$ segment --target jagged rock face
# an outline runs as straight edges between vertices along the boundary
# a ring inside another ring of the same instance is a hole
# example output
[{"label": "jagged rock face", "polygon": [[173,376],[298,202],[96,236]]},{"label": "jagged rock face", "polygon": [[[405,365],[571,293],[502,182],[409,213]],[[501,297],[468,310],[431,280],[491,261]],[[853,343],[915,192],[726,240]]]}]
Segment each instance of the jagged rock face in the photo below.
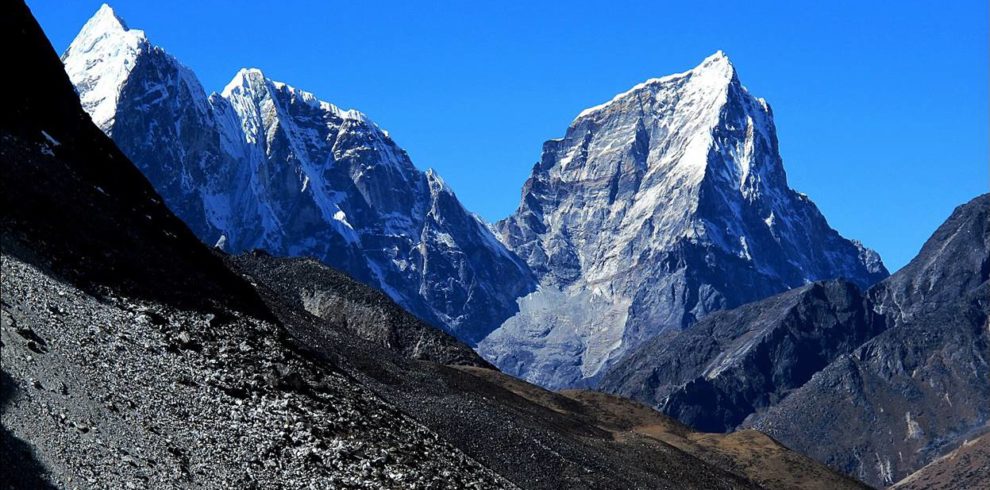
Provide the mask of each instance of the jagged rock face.
[{"label": "jagged rock face", "polygon": [[745,424],[763,430],[787,445],[873,485],[887,485],[898,481],[985,428],[990,416],[990,300],[990,195],[984,195],[957,209],[907,266],[868,292],[873,310],[884,315],[889,328],[847,355],[839,358],[772,409]]},{"label": "jagged rock face", "polygon": [[516,310],[515,298],[535,289],[535,281],[525,264],[496,240],[484,223],[466,211],[438,175],[417,170],[403,150],[363,114],[339,109],[309,93],[267,78],[258,70],[241,70],[221,93],[207,97],[193,73],[146,39],[143,32],[128,28],[105,6],[88,22],[62,58],[90,116],[142,170],[177,215],[185,221],[201,240],[235,253],[260,247],[276,255],[313,256],[383,291],[412,312],[470,342],[481,338]]},{"label": "jagged rock face", "polygon": [[582,112],[572,123],[564,138],[545,143],[542,157],[526,184],[518,211],[497,225],[503,241],[529,264],[540,279],[541,289],[520,301],[521,311],[480,343],[481,353],[505,370],[548,387],[593,385],[606,367],[632,348],[668,329],[683,329],[713,311],[736,306],[812,281],[843,277],[864,288],[888,275],[876,254],[832,230],[809,198],[787,187],[769,105],[746,92],[729,60],[720,51],[689,72],[648,81],[602,105]]},{"label": "jagged rock face", "polygon": [[771,298],[728,311],[714,313],[672,338],[659,337],[643,344],[611,369],[602,380],[600,389],[647,403],[691,426],[708,432],[726,432],[735,429],[749,416],[777,403],[838,357],[849,353],[884,329],[886,324],[882,318],[872,312],[857,287],[845,281],[835,280],[794,289]]},{"label": "jagged rock face", "polygon": [[988,243],[988,217],[990,213],[990,196],[983,195],[956,209],[925,243],[917,256],[902,269],[870,290],[870,295],[876,309],[890,318],[892,324],[906,323],[955,305],[985,284],[990,273],[990,247]]}]

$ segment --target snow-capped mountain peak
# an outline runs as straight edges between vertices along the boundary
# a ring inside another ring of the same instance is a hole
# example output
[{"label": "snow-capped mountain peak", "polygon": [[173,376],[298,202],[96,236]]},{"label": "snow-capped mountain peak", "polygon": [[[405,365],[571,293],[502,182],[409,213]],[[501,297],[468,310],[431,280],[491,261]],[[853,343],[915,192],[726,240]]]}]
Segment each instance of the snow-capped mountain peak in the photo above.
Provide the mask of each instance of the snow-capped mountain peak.
[{"label": "snow-capped mountain peak", "polygon": [[717,50],[716,52],[706,58],[696,67],[691,71],[700,71],[711,70],[720,73],[725,77],[730,79],[735,77],[735,70],[734,66],[726,53],[721,50]]},{"label": "snow-capped mountain peak", "polygon": [[[269,78],[259,68],[242,68],[216,97],[222,98],[229,102],[240,115],[248,141],[259,141],[260,131],[266,130],[265,141],[270,144],[275,135],[281,120],[285,119],[290,108],[297,105],[306,107],[313,112],[311,116],[323,119],[326,126],[360,126],[377,136],[379,140],[388,139],[387,134],[383,131],[366,115],[356,110],[344,110],[329,102],[319,99],[315,94]],[[287,131],[295,127],[290,123]]]},{"label": "snow-capped mountain peak", "polygon": [[715,97],[724,93],[724,89],[732,82],[739,83],[735,68],[728,57],[723,51],[719,50],[705,59],[698,65],[690,70],[684,72],[656,78],[649,79],[634,86],[630,89],[613,97],[610,101],[584,110],[576,117],[575,122],[594,114],[598,113],[612,105],[635,96],[646,90],[651,91],[655,96],[659,96],[657,88],[672,83],[683,84],[687,82],[691,83],[696,92]]},{"label": "snow-capped mountain peak", "polygon": [[[587,145],[571,146],[575,153],[565,158],[554,172],[569,174],[573,178],[604,178],[603,172],[614,177],[615,168],[584,165],[580,163],[620,158],[629,141],[637,151],[662,150],[643,154],[632,171],[640,174],[641,183],[648,184],[663,180],[678,183],[678,194],[686,198],[681,209],[694,205],[701,182],[713,172],[730,174],[740,191],[746,191],[752,165],[752,149],[754,145],[773,146],[775,141],[771,142],[773,130],[769,107],[763,100],[751,96],[739,81],[735,67],[722,51],[718,51],[693,68],[681,73],[648,80],[602,104],[583,111],[570,125],[574,134],[589,138]],[[647,219],[657,207],[656,199],[639,199],[634,214],[640,220]],[[728,141],[717,141],[718,127],[742,129],[749,136]],[[740,158],[710,159],[712,148],[739,153]],[[658,139],[664,142],[662,149],[650,144]],[[608,132],[610,138],[595,138],[601,132]],[[726,117],[738,117],[738,121],[726,121]],[[710,168],[723,163],[723,168]]]},{"label": "snow-capped mountain peak", "polygon": [[231,80],[223,89],[220,93],[223,98],[228,98],[235,93],[244,91],[244,88],[254,84],[264,83],[266,78],[261,70],[257,68],[241,68],[234,76]]},{"label": "snow-capped mountain peak", "polygon": [[[104,3],[84,26],[80,33],[80,37],[84,39],[88,36],[91,37],[95,34],[117,31],[128,31],[130,30],[125,23],[108,4]],[[135,35],[143,35],[143,31],[138,30],[134,30]]]},{"label": "snow-capped mountain peak", "polygon": [[67,72],[79,91],[84,109],[90,114],[94,122],[103,130],[109,132],[112,126],[117,107],[117,98],[141,51],[146,48],[147,42],[143,30],[129,29],[108,4],[103,4],[97,12],[84,26],[62,57]]},{"label": "snow-capped mountain peak", "polygon": [[747,92],[729,58],[720,50],[685,72],[648,80],[602,104],[583,111],[569,126],[563,138],[545,142],[542,157],[526,184],[518,211],[498,224],[499,236],[541,277],[541,288],[521,301],[521,311],[480,343],[480,352],[505,371],[553,388],[590,384],[629,349],[669,328],[684,329],[709,312],[755,300],[814,280],[844,277],[864,287],[887,276],[877,257],[834,232],[809,199],[788,188],[769,104]]}]

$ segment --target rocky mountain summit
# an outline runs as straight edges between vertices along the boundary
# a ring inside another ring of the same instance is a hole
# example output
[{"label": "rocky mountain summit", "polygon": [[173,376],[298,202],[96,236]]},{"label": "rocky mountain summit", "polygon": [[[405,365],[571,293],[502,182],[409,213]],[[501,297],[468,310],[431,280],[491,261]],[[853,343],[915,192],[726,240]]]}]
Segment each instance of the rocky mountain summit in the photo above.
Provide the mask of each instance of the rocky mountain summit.
[{"label": "rocky mountain summit", "polygon": [[194,74],[165,51],[151,43],[143,31],[130,28],[105,4],[82,29],[61,59],[88,113],[150,180],[168,205],[202,241],[233,253],[262,249],[279,256],[312,256],[384,292],[415,315],[472,343],[482,337],[518,309],[514,299],[536,288],[530,269],[495,238],[484,222],[463,208],[451,189],[432,171],[420,172],[401,148],[363,113],[341,109],[307,92],[267,78],[259,69],[241,69],[221,92],[207,95]]},{"label": "rocky mountain summit", "polygon": [[530,266],[540,280],[540,289],[519,300],[521,310],[479,344],[480,353],[505,371],[548,387],[594,385],[611,364],[636,347],[666,331],[684,329],[714,311],[733,307],[818,280],[844,278],[864,289],[888,275],[878,256],[858,243],[845,239],[830,227],[809,198],[788,188],[769,105],[743,88],[733,64],[720,51],[687,72],[643,82],[605,104],[583,111],[571,124],[563,138],[548,141],[523,190],[518,211],[496,225],[502,240]]},{"label": "rocky mountain summit", "polygon": [[862,294],[854,284],[840,281],[813,284],[729,311],[713,314],[681,334],[648,342],[630,354],[605,376],[601,389],[648,403],[688,424],[704,430],[728,431],[741,427],[759,428],[787,445],[875,486],[892,484],[983,430],[990,417],[990,333],[988,329],[990,260],[990,195],[984,195],[956,209],[907,266]]}]

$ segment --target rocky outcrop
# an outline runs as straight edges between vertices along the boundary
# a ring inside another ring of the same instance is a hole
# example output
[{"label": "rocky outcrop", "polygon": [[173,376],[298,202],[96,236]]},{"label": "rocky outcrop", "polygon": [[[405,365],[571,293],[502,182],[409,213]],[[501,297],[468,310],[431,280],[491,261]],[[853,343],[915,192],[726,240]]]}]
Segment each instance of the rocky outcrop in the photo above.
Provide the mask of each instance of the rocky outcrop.
[{"label": "rocky outcrop", "polygon": [[232,268],[251,280],[257,287],[269,290],[284,304],[309,313],[327,322],[327,327],[349,332],[376,345],[399,353],[408,358],[444,364],[493,368],[473,350],[453,337],[423,322],[397,305],[380,291],[362,284],[314,259],[300,258],[277,258],[260,251],[228,257],[227,261]]}]

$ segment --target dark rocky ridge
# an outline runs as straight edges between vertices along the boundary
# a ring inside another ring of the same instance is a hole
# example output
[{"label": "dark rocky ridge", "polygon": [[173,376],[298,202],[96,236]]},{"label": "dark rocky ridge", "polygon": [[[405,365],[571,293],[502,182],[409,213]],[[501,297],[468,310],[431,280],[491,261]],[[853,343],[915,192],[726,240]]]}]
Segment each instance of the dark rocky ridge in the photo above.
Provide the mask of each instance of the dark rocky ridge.
[{"label": "dark rocky ridge", "polygon": [[[24,46],[24,51],[13,55],[15,74],[4,78],[3,92],[8,101],[0,115],[3,173],[0,183],[0,215],[5,250],[26,260],[42,262],[91,290],[110,285],[130,295],[150,298],[183,307],[208,308],[217,299],[258,316],[263,313],[251,288],[224,267],[224,263],[203,247],[194,246],[198,241],[184,224],[163,206],[160,196],[116,146],[95,127],[82,109],[60,62],[49,57],[50,44],[21,6],[7,5],[3,19],[3,42],[7,49]],[[13,242],[31,244],[27,247],[13,247]]]},{"label": "dark rocky ridge", "polygon": [[[956,209],[907,266],[868,292],[875,310],[884,313],[890,327],[849,354],[838,359],[779,404],[746,425],[767,432],[784,443],[839,470],[875,485],[892,484],[957,446],[984,428],[990,418],[990,283],[990,195],[983,195]],[[841,419],[841,424],[822,423]]]},{"label": "dark rocky ridge", "polygon": [[[339,366],[357,382],[435,432],[471,457],[523,488],[749,488],[758,486],[740,475],[703,462],[691,455],[641,438],[630,444],[616,441],[610,433],[589,421],[516,395],[508,386],[519,381],[495,371],[481,368],[485,375],[457,368],[408,359],[354,338],[351,332],[329,327],[326,321],[282,301],[279,293],[265,287],[258,289],[266,303],[286,327],[293,342],[332,365]],[[268,267],[254,265],[254,273],[261,275]],[[526,385],[550,397],[556,395],[534,386]],[[260,285],[275,281],[270,278],[258,280]],[[580,406],[572,404],[570,408],[581,411]]]},{"label": "dark rocky ridge", "polygon": [[878,321],[856,286],[843,281],[830,281],[797,288],[765,300],[711,315],[693,327],[677,335],[654,339],[632,353],[612,369],[602,381],[601,390],[642,401],[699,430],[718,432],[731,431],[752,414],[777,403],[842,354],[847,354],[886,327],[882,320]]},{"label": "dark rocky ridge", "polygon": [[[2,267],[4,301],[0,329],[3,347],[4,390],[13,393],[0,416],[5,432],[3,446],[18,445],[31,449],[12,456],[23,466],[35,467],[24,479],[47,481],[59,488],[304,487],[400,488],[431,485],[449,488],[513,488],[512,484],[470,458],[324,360],[314,362],[303,349],[287,340],[280,326],[219,307],[208,313],[174,308],[159,302],[126,297],[98,298],[45,274],[42,270],[4,253]],[[2,488],[33,488],[33,482],[5,479]]]},{"label": "dark rocky ridge", "polygon": [[[19,50],[13,72],[26,75],[16,91],[8,91],[0,133],[3,181],[0,335],[4,370],[0,387],[4,467],[25,470],[2,481],[4,488],[35,488],[49,481],[60,487],[182,487],[515,488],[729,488],[784,487],[771,471],[699,443],[689,451],[640,432],[617,437],[616,428],[582,401],[565,398],[484,368],[455,368],[413,359],[357,337],[354,332],[315,316],[261,282],[257,291],[193,238],[161,202],[144,179],[83,114],[47,40],[22,2],[3,5],[2,47]],[[759,449],[783,464],[806,469],[794,472],[828,479],[834,486],[854,488],[858,485],[763,438]],[[648,411],[653,425],[669,423],[667,417]],[[253,268],[260,276],[281,266]],[[141,225],[140,219],[151,219],[157,226]],[[816,481],[798,480],[810,488]]]},{"label": "dark rocky ridge", "polygon": [[925,244],[918,256],[902,270],[860,295],[854,285],[838,282],[815,284],[712,316],[687,331],[649,343],[620,362],[605,378],[603,389],[642,400],[687,423],[710,430],[731,430],[739,426],[756,428],[838,470],[879,486],[893,483],[951,449],[985,425],[990,415],[990,333],[987,329],[990,244],[987,228],[990,211],[990,195],[981,196],[958,208]]}]

